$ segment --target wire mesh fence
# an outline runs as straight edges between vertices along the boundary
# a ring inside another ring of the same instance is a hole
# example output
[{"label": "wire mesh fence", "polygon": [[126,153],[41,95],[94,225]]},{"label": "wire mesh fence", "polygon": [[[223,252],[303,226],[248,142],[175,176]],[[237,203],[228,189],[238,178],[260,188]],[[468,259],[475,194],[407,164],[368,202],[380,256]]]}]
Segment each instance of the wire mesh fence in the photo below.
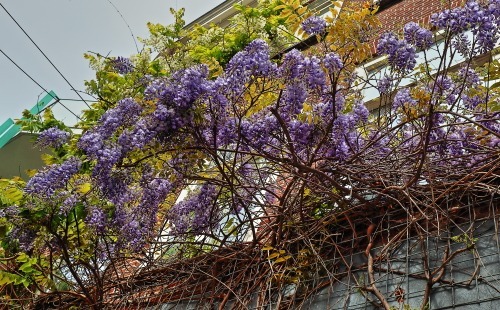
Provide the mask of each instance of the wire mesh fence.
[{"label": "wire mesh fence", "polygon": [[[290,259],[280,263],[270,250],[264,250],[245,244],[239,244],[181,261],[165,262],[150,268],[138,268],[133,275],[115,281],[106,297],[106,303],[110,308],[123,309],[363,309],[377,309],[384,306],[376,296],[380,293],[392,309],[498,309],[500,305],[500,256],[498,198],[485,201],[471,201],[467,204],[445,206],[449,217],[417,222],[407,214],[394,210],[372,219],[372,223],[379,223],[372,234],[359,219],[351,224],[361,229],[352,230],[345,222],[330,226],[330,242],[296,250]],[[314,248],[319,249],[317,253],[311,253]]]}]

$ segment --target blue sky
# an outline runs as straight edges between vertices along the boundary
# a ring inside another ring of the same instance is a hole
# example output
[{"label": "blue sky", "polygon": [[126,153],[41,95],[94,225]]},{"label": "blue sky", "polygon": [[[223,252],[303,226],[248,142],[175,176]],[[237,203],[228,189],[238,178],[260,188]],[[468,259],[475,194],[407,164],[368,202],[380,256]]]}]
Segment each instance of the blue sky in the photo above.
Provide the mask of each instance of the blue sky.
[{"label": "blue sky", "polygon": [[[84,81],[93,78],[93,72],[82,55],[88,51],[114,56],[128,56],[136,52],[136,48],[129,29],[112,4],[107,0],[0,0],[2,4],[24,29],[73,86],[79,90],[84,90]],[[61,99],[79,99],[77,95],[17,26],[0,6],[0,49],[6,54],[47,90],[54,90]],[[170,24],[172,20],[168,8],[186,8],[186,21],[190,22],[222,2],[222,0],[147,0],[143,1],[121,0],[111,0],[126,20],[136,37],[147,37],[148,33],[146,25],[148,21],[155,23]],[[19,118],[22,111],[35,105],[43,90],[29,79],[4,56],[0,52],[0,124],[8,118]],[[64,118],[67,123],[74,123],[77,119],[62,106],[57,104],[54,108],[55,115]],[[64,105],[77,114],[85,107],[80,101],[62,101]]]}]

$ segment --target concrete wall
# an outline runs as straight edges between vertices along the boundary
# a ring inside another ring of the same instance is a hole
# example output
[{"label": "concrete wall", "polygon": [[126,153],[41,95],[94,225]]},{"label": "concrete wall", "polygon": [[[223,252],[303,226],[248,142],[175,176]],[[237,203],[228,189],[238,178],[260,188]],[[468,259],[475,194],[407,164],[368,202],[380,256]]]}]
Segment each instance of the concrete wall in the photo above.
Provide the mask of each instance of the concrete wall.
[{"label": "concrete wall", "polygon": [[11,178],[15,176],[19,176],[26,180],[29,179],[25,171],[29,169],[39,169],[44,166],[41,156],[44,153],[33,145],[37,135],[21,132],[9,141],[4,147],[0,149],[0,178]]}]

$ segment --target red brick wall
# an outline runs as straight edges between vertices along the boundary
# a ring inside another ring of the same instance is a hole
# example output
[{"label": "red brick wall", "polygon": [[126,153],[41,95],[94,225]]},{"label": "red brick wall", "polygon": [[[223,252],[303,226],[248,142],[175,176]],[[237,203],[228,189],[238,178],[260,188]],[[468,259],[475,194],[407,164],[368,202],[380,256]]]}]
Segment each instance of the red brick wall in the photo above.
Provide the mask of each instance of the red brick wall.
[{"label": "red brick wall", "polygon": [[[412,21],[417,23],[427,28],[430,28],[429,22],[431,14],[437,13],[446,9],[452,9],[463,5],[465,0],[386,0],[382,0],[382,4],[377,14],[377,16],[381,24],[380,33],[388,31],[392,31],[401,33],[404,25]],[[350,6],[355,8],[367,3],[367,0],[345,0],[343,5]],[[373,54],[376,54],[376,48],[378,35],[376,35],[372,47]]]},{"label": "red brick wall", "polygon": [[424,25],[428,25],[430,17],[433,14],[447,9],[459,7],[463,4],[463,0],[405,0],[401,1],[394,1],[395,3],[382,10],[378,13],[378,17],[383,25],[383,29],[386,30],[399,31],[408,22],[413,21]]}]

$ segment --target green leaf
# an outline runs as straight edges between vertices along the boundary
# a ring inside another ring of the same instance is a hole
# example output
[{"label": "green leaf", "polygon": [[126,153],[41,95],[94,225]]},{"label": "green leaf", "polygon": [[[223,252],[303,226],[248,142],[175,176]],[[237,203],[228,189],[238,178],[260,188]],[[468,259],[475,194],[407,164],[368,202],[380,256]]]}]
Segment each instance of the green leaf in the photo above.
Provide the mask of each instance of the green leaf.
[{"label": "green leaf", "polygon": [[35,270],[32,267],[32,265],[30,261],[29,261],[25,263],[20,266],[19,269],[21,271],[28,274],[33,272]]},{"label": "green leaf", "polygon": [[31,258],[25,253],[21,253],[17,256],[16,260],[17,262],[22,263],[26,262]]},{"label": "green leaf", "polygon": [[21,200],[23,196],[23,191],[19,188],[23,185],[19,181],[15,180],[4,179],[0,179],[0,202],[3,204],[10,205],[17,204]]},{"label": "green leaf", "polygon": [[84,194],[88,193],[91,189],[91,183],[87,183],[89,182],[85,183],[84,183],[78,186],[77,191],[82,194]]},{"label": "green leaf", "polygon": [[25,279],[22,277],[18,275],[4,271],[1,271],[0,269],[0,286],[11,284],[13,284],[17,285],[22,283]]}]

